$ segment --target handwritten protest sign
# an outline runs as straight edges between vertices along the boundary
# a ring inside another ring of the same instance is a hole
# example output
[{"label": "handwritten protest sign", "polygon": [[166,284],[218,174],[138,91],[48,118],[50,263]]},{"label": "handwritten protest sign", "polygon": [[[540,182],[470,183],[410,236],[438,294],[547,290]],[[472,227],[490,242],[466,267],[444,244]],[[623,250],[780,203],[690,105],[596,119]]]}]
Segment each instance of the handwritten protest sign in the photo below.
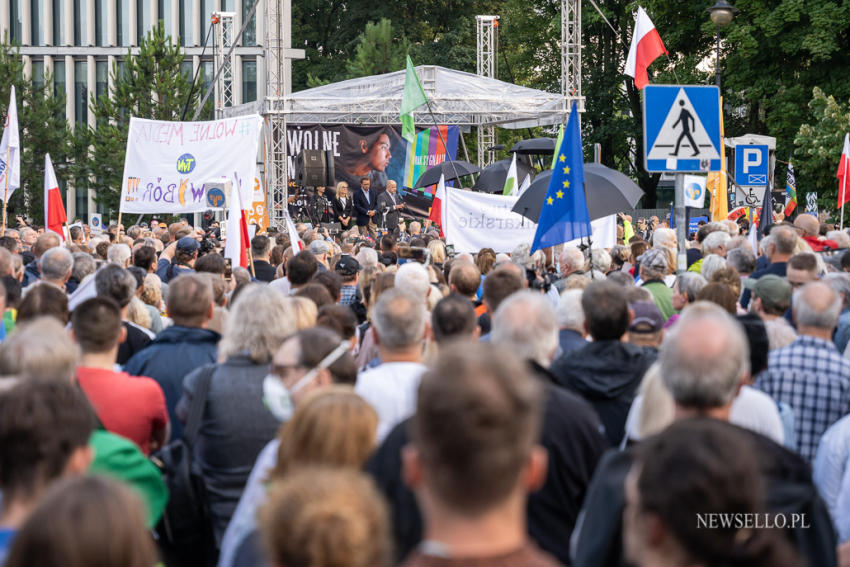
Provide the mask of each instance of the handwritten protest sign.
[{"label": "handwritten protest sign", "polygon": [[202,211],[210,207],[205,183],[231,181],[234,188],[240,188],[245,203],[252,201],[256,162],[262,119],[258,114],[221,120],[200,122],[174,122],[149,120],[132,117],[130,123],[121,195],[120,210],[129,213],[159,213],[178,214]]}]

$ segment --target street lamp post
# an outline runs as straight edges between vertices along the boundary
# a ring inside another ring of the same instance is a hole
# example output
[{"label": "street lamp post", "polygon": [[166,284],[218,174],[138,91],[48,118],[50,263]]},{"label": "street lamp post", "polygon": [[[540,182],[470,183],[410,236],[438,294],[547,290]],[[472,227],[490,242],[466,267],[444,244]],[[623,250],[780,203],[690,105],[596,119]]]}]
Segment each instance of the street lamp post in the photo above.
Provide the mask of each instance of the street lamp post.
[{"label": "street lamp post", "polygon": [[716,27],[716,85],[720,90],[721,84],[720,55],[720,28],[730,23],[739,10],[727,2],[727,0],[718,0],[713,6],[707,9],[710,15],[711,20],[715,23]]}]

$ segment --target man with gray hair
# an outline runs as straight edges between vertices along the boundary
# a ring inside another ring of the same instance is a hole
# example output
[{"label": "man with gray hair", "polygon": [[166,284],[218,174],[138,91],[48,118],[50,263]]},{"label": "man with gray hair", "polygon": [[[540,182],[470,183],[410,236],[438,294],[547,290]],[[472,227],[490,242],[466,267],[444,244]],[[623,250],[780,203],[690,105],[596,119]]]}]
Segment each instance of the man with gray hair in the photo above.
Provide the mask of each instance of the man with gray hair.
[{"label": "man with gray hair", "polygon": [[329,270],[328,260],[328,256],[331,250],[330,244],[326,241],[321,239],[317,239],[310,243],[309,248],[310,252],[316,257],[318,272],[326,271]]},{"label": "man with gray hair", "polygon": [[89,254],[85,252],[77,252],[73,254],[73,264],[71,276],[66,284],[66,291],[69,295],[74,292],[83,280],[88,276],[96,271],[97,267],[94,258]]},{"label": "man with gray hair", "polygon": [[[768,240],[767,244],[761,244],[765,255],[759,259],[757,264],[765,262],[764,266],[749,275],[751,279],[757,279],[767,274],[772,274],[783,278],[787,277],[787,263],[794,253],[798,238],[796,232],[788,226],[775,226],[764,240]],[[747,308],[749,304],[751,296],[750,290],[745,289],[742,294],[740,303],[742,307]]]},{"label": "man with gray hair", "polygon": [[833,341],[838,351],[844,353],[850,339],[850,274],[842,272],[824,274],[822,281],[828,284],[841,297],[842,303],[842,309],[839,318],[836,330],[834,334]]},{"label": "man with gray hair", "polygon": [[65,291],[65,284],[71,276],[73,264],[73,257],[71,253],[67,248],[56,247],[48,250],[43,254],[39,263],[39,268],[41,275],[40,282],[56,286],[63,291]]},{"label": "man with gray hair", "polygon": [[399,267],[395,277],[395,287],[406,291],[421,301],[424,308],[425,302],[431,291],[431,287],[428,273],[422,264],[415,262],[408,262]]},{"label": "man with gray hair", "polygon": [[800,454],[809,462],[813,459],[821,436],[827,428],[850,411],[850,361],[839,353],[832,340],[833,331],[837,325],[842,306],[841,297],[826,283],[812,282],[795,291],[792,301],[792,314],[798,333],[797,339],[788,346],[772,351],[769,356],[768,368],[758,378],[754,385],[778,401],[790,405],[795,414],[795,429]]},{"label": "man with gray hair", "polygon": [[562,355],[575,351],[587,345],[586,334],[584,326],[585,319],[581,304],[583,290],[577,289],[571,289],[561,293],[556,309],[555,314],[559,330],[559,344]]},{"label": "man with gray hair", "polygon": [[574,246],[565,246],[558,259],[560,270],[561,278],[553,284],[559,293],[565,289],[566,280],[571,276],[584,276],[587,261],[582,251]]},{"label": "man with gray hair", "polygon": [[107,251],[107,260],[108,262],[119,266],[123,268],[129,268],[131,257],[131,249],[126,244],[120,243],[110,245]]},{"label": "man with gray hair", "polygon": [[756,258],[752,251],[747,248],[740,247],[728,250],[726,257],[728,266],[733,267],[737,270],[740,276],[745,277],[750,275],[756,270]]},{"label": "man with gray hair", "polygon": [[417,392],[421,375],[427,369],[421,362],[427,315],[423,298],[398,286],[383,293],[374,307],[372,318],[374,338],[378,348],[381,364],[358,375],[355,391],[375,408],[378,416],[377,440],[379,444],[395,425],[411,416],[415,412]]}]

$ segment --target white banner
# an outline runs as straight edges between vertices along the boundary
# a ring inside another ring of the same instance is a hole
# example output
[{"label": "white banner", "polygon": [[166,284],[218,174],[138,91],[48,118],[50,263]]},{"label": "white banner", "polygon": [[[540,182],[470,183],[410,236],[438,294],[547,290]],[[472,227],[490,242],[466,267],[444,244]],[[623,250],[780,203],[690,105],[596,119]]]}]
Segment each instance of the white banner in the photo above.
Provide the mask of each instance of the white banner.
[{"label": "white banner", "polygon": [[232,181],[234,188],[240,188],[244,202],[251,203],[262,119],[258,114],[221,120],[200,122],[179,122],[147,120],[133,117],[130,122],[120,204],[120,210],[129,213],[158,213],[179,214],[201,211],[222,206],[224,195],[217,189],[208,192],[205,183]]},{"label": "white banner", "polygon": [[[617,214],[604,217],[591,221],[592,234],[591,241],[593,249],[601,249],[599,248],[609,249],[616,245],[617,241],[616,235],[617,221]],[[564,244],[578,247],[582,243],[582,239],[577,239]]]},{"label": "white banner", "polygon": [[532,244],[537,225],[511,210],[519,198],[481,193],[446,187],[446,201],[442,205],[446,221],[444,231],[448,244],[454,245],[456,252],[476,253],[483,248],[491,248],[497,252],[511,253],[519,244],[525,243]]}]

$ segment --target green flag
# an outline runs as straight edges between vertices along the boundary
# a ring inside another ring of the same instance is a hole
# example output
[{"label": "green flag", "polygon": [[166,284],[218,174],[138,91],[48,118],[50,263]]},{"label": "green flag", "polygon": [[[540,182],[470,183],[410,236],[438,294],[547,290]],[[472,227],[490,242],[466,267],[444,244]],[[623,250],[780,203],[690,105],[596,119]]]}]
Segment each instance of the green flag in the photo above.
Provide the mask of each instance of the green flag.
[{"label": "green flag", "polygon": [[412,112],[427,102],[427,99],[414,69],[411,59],[408,54],[406,64],[406,71],[404,89],[400,111],[400,117],[402,125],[402,137],[412,144],[415,139],[415,134],[414,121]]},{"label": "green flag", "polygon": [[555,152],[553,156],[551,168],[554,170],[557,162],[558,152],[558,148],[560,148],[564,135],[564,127],[562,123],[559,130],[555,145]]}]

